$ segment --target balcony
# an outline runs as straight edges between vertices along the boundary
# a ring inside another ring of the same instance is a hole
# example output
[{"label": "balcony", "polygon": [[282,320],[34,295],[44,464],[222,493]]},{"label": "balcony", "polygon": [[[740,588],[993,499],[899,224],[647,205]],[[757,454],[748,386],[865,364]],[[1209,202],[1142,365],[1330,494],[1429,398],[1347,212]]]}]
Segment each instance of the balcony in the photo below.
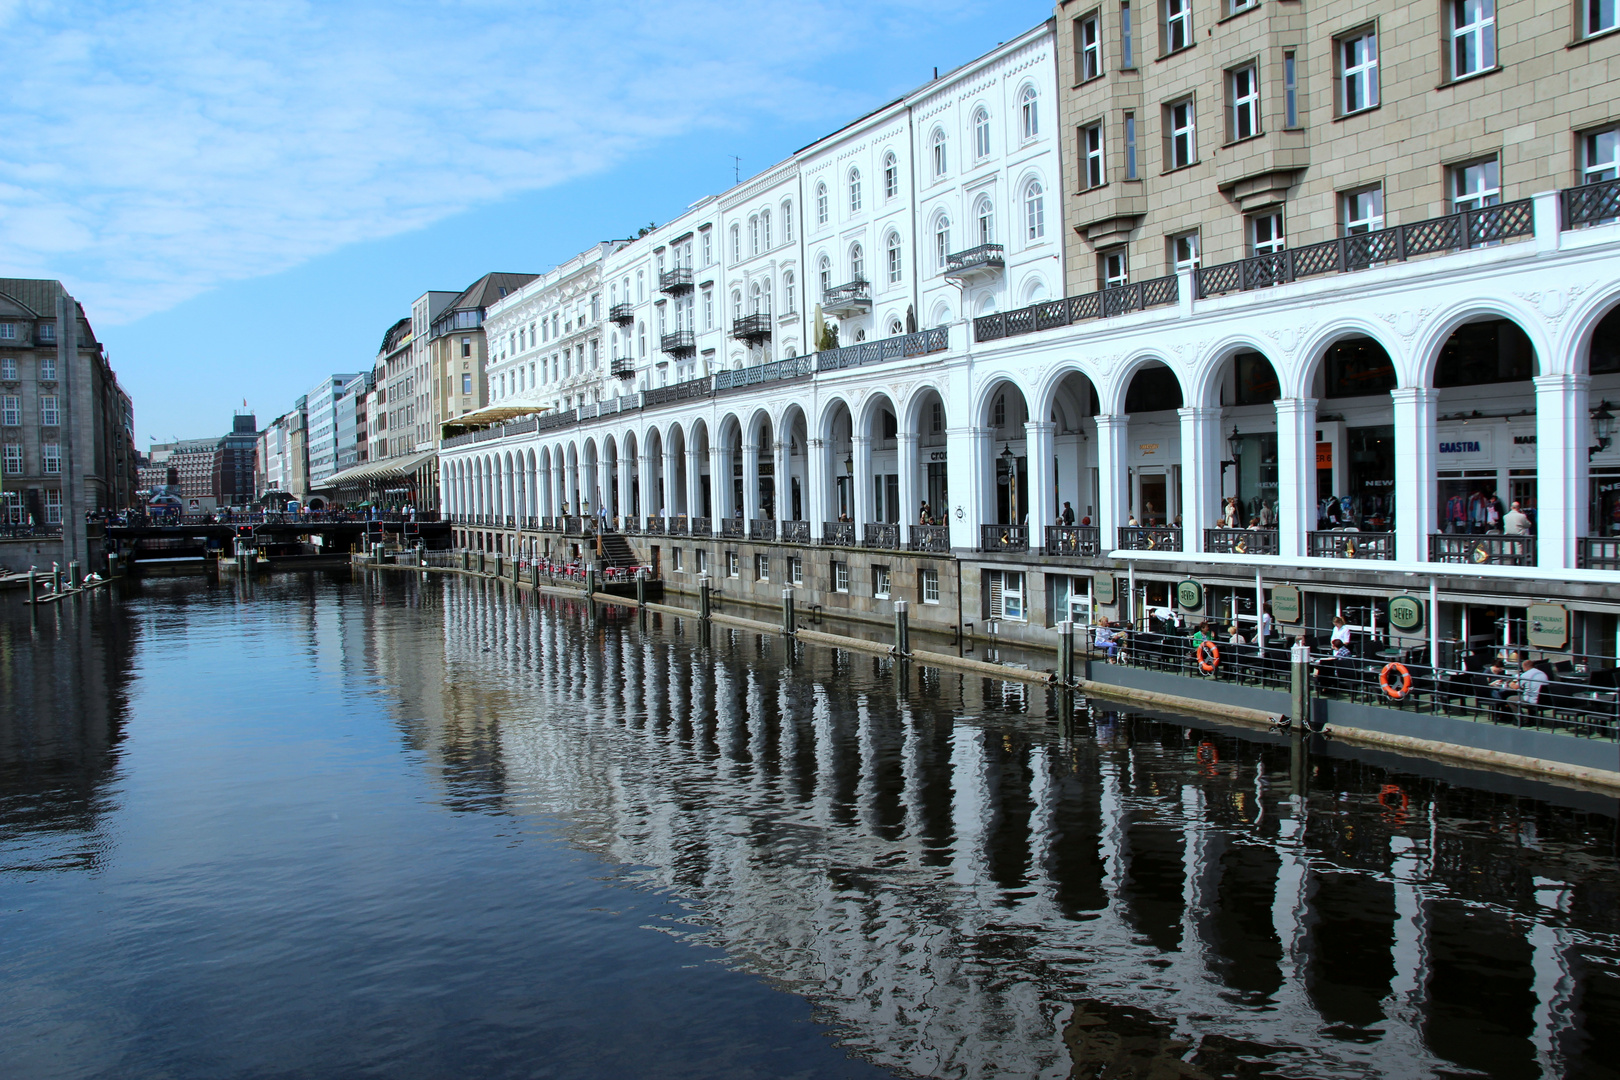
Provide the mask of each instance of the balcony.
[{"label": "balcony", "polygon": [[757,541],[773,542],[776,537],[776,525],[775,520],[756,518],[749,521],[749,539]]},{"label": "balcony", "polygon": [[809,521],[786,521],[781,524],[781,540],[786,543],[809,544],[811,540]]},{"label": "balcony", "polygon": [[863,528],[863,547],[887,550],[898,550],[899,544],[900,528],[898,524],[888,523],[866,523]]},{"label": "balcony", "polygon": [[948,553],[951,549],[949,527],[941,525],[917,525],[910,528],[909,550],[916,552]]},{"label": "balcony", "polygon": [[610,321],[620,325],[632,324],[635,318],[633,305],[627,302],[611,305],[608,315]]},{"label": "balcony", "polygon": [[1273,529],[1242,529],[1210,528],[1204,530],[1204,548],[1205,552],[1242,555],[1277,555],[1279,551],[1279,533]]},{"label": "balcony", "polygon": [[1486,534],[1482,535],[1458,534],[1431,534],[1429,538],[1429,562],[1462,563],[1476,565],[1536,566],[1536,537],[1525,535]]},{"label": "balcony", "polygon": [[720,534],[722,538],[731,539],[740,539],[743,535],[743,522],[741,518],[729,518],[721,520]]},{"label": "balcony", "polygon": [[659,273],[659,288],[661,292],[672,295],[687,292],[693,290],[693,270],[689,267],[682,266]]},{"label": "balcony", "polygon": [[814,361],[813,355],[805,355],[741,368],[716,372],[714,376],[714,388],[716,393],[771,382],[802,377],[812,374]]},{"label": "balcony", "polygon": [[693,355],[696,351],[696,341],[695,332],[690,330],[678,330],[671,333],[663,334],[660,341],[661,350],[667,354],[679,357]]},{"label": "balcony", "polygon": [[822,372],[841,370],[862,365],[921,356],[948,349],[948,331],[946,327],[937,327],[913,334],[900,335],[815,353],[815,371]]},{"label": "balcony", "polygon": [[1046,526],[1045,551],[1047,555],[1064,556],[1095,557],[1101,554],[1100,528],[1081,526]]},{"label": "balcony", "polygon": [[1308,533],[1308,555],[1317,558],[1365,559],[1372,560],[1393,560],[1395,556],[1395,534],[1391,532],[1355,532],[1341,531],[1313,531]]},{"label": "balcony", "polygon": [[1578,567],[1584,569],[1607,570],[1611,571],[1620,570],[1620,538],[1581,537],[1578,541]]},{"label": "balcony", "polygon": [[665,531],[665,521],[661,516],[649,515],[645,517],[644,530],[645,534],[650,535],[662,535]]},{"label": "balcony", "polygon": [[823,298],[822,305],[824,313],[841,317],[858,316],[870,310],[872,305],[870,283],[861,279],[853,281],[827,290]]},{"label": "balcony", "polygon": [[1603,224],[1620,219],[1620,180],[1609,180],[1562,190],[1560,199],[1563,213],[1563,226],[1566,230],[1584,226]]},{"label": "balcony", "polygon": [[616,357],[610,363],[610,374],[624,379],[633,379],[636,373],[635,360],[631,357]]},{"label": "balcony", "polygon": [[1114,317],[1154,307],[1175,304],[1179,298],[1178,279],[1172,275],[1151,280],[1114,287],[1082,295],[1043,302],[1009,312],[979,316],[974,321],[974,337],[979,343],[1073,324],[1094,319]]},{"label": "balcony", "polygon": [[731,334],[733,338],[746,341],[752,344],[769,339],[772,334],[771,316],[767,313],[754,313],[734,319]]},{"label": "balcony", "polygon": [[981,532],[980,551],[985,552],[1028,552],[1029,531],[1027,526],[996,524],[985,524],[980,526]]},{"label": "balcony", "polygon": [[1004,246],[999,244],[988,243],[960,252],[947,255],[945,276],[949,278],[969,279],[974,277],[998,274],[1004,270]]},{"label": "balcony", "polygon": [[851,522],[824,522],[822,545],[851,547],[855,546],[855,525]]},{"label": "balcony", "polygon": [[667,534],[671,536],[684,536],[688,534],[688,520],[684,515],[668,519]]},{"label": "balcony", "polygon": [[708,537],[713,535],[713,520],[707,517],[690,517],[689,522],[689,534],[694,537]]},{"label": "balcony", "polygon": [[1178,552],[1182,550],[1182,541],[1181,530],[1175,527],[1155,526],[1150,527],[1132,526],[1118,527],[1118,548],[1128,550],[1157,551],[1169,551]]}]

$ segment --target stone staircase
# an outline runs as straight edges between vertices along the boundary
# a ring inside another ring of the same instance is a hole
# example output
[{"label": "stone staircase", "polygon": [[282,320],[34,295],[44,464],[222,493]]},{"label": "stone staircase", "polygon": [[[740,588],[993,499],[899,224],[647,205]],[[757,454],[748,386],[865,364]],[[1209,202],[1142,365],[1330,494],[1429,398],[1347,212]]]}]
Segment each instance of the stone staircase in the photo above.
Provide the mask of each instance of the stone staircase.
[{"label": "stone staircase", "polygon": [[632,547],[622,534],[615,532],[604,532],[600,536],[603,567],[632,568],[640,564]]}]

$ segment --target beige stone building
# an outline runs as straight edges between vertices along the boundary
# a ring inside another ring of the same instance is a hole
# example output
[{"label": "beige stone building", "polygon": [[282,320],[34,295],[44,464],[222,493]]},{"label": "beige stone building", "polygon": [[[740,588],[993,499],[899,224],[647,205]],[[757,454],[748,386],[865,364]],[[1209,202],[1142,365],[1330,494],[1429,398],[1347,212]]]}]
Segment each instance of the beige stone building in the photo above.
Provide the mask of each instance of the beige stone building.
[{"label": "beige stone building", "polygon": [[1070,0],[1056,5],[1061,113],[1067,144],[1064,156],[1069,295],[1205,266],[1513,200],[1615,174],[1620,116],[1620,45],[1614,4],[1564,0],[1448,0],[1442,3],[1309,4],[1286,0]]}]

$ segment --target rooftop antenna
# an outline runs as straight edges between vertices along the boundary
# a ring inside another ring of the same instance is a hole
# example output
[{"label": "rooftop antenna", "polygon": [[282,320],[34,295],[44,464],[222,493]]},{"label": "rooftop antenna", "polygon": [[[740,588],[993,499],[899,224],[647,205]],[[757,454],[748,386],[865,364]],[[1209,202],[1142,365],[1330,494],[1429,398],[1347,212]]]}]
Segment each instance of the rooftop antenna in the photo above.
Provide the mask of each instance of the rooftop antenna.
[{"label": "rooftop antenna", "polygon": [[938,68],[936,64],[933,69],[933,79],[937,80],[939,76],[938,73]]},{"label": "rooftop antenna", "polygon": [[740,156],[733,155],[734,167],[734,183],[740,183]]}]

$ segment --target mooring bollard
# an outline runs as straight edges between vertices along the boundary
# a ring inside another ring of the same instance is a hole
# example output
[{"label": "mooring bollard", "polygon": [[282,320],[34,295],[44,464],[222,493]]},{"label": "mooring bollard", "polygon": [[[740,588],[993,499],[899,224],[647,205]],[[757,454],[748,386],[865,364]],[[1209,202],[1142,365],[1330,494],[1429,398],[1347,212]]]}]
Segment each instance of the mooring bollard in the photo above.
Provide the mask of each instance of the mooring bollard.
[{"label": "mooring bollard", "polygon": [[710,592],[710,577],[705,574],[699,576],[699,618],[707,623],[711,617]]},{"label": "mooring bollard", "polygon": [[896,654],[903,657],[908,657],[911,651],[909,647],[909,628],[908,605],[904,600],[894,601],[895,650]]},{"label": "mooring bollard", "polygon": [[530,563],[530,582],[531,586],[538,588],[540,584],[540,564],[536,561]]},{"label": "mooring bollard", "polygon": [[62,590],[62,570],[59,563],[53,562],[52,579],[52,589],[53,593],[60,593]]},{"label": "mooring bollard", "polygon": [[596,568],[593,564],[586,567],[586,595],[590,597],[594,596],[596,589]]},{"label": "mooring bollard", "polygon": [[69,562],[69,574],[68,578],[69,588],[76,589],[80,586],[79,567],[79,563],[76,559]]},{"label": "mooring bollard", "polygon": [[504,554],[498,550],[495,554],[495,577],[499,578],[503,575],[503,568]]},{"label": "mooring bollard", "polygon": [[486,552],[481,549],[478,553],[478,573],[482,574],[486,572]]},{"label": "mooring bollard", "polygon": [[644,608],[646,603],[646,578],[644,570],[636,569],[635,577],[636,601],[638,608]]},{"label": "mooring bollard", "polygon": [[1303,643],[1296,643],[1291,648],[1291,707],[1293,711],[1291,730],[1297,738],[1302,736],[1305,730],[1310,708],[1310,647]]},{"label": "mooring bollard", "polygon": [[1066,687],[1074,685],[1074,623],[1070,620],[1065,620],[1058,623],[1059,648],[1058,653],[1058,679],[1060,684]]},{"label": "mooring bollard", "polygon": [[37,602],[37,587],[36,572],[34,568],[30,567],[28,574],[28,599],[31,606]]},{"label": "mooring bollard", "polygon": [[460,553],[460,566],[461,570],[466,571],[470,569],[470,551],[467,549],[462,549]]},{"label": "mooring bollard", "polygon": [[782,593],[782,632],[787,635],[796,634],[795,590],[791,588],[783,588]]}]

